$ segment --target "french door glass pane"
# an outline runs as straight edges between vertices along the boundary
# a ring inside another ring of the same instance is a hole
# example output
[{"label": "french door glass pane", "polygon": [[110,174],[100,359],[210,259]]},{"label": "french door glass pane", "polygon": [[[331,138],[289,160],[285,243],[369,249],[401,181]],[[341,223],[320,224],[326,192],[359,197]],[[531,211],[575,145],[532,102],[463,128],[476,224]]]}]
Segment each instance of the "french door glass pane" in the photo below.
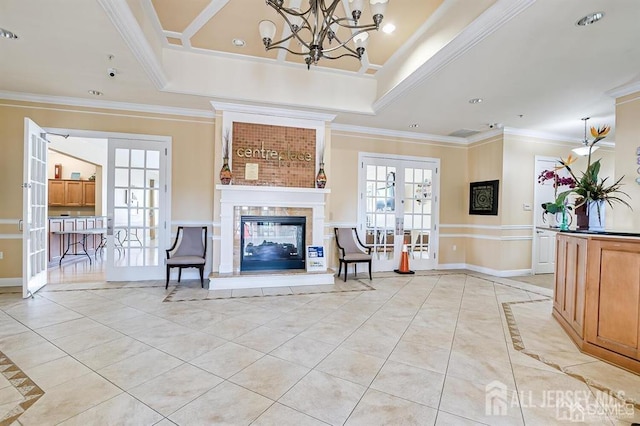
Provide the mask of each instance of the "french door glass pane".
[{"label": "french door glass pane", "polygon": [[428,169],[412,168],[404,168],[404,225],[405,233],[404,244],[407,244],[413,258],[430,259],[429,244],[429,240],[432,221],[431,210],[432,212],[432,184],[433,180],[432,171]]},{"label": "french door glass pane", "polygon": [[160,154],[158,150],[130,149],[117,148],[116,153],[115,183],[114,194],[114,230],[116,251],[118,258],[115,263],[115,267],[142,266],[155,266],[159,264],[159,249],[156,238],[159,234],[156,219],[159,214],[159,190],[150,188],[158,188],[159,176]]},{"label": "french door glass pane", "polygon": [[396,214],[395,210],[396,168],[386,166],[366,165],[366,191],[365,198],[366,220],[365,243],[373,248],[373,252],[382,257],[392,259],[394,254],[394,234],[395,218]]}]

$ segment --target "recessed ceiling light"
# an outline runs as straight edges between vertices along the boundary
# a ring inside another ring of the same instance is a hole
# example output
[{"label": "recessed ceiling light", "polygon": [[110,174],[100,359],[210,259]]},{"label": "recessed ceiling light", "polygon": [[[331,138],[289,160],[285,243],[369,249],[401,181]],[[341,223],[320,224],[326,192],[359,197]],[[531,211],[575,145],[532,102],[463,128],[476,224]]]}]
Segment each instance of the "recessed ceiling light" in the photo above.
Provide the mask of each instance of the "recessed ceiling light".
[{"label": "recessed ceiling light", "polygon": [[595,12],[585,16],[577,21],[576,24],[578,26],[585,26],[590,25],[596,22],[597,22],[603,18],[605,14],[604,12]]},{"label": "recessed ceiling light", "polygon": [[481,98],[473,98],[468,101],[471,104],[477,104],[483,102],[483,99]]},{"label": "recessed ceiling light", "polygon": [[96,90],[88,90],[88,93],[94,96],[102,96],[103,94],[103,92]]},{"label": "recessed ceiling light", "polygon": [[232,44],[237,47],[244,47],[245,45],[245,41],[242,39],[235,38],[232,40]]},{"label": "recessed ceiling light", "polygon": [[382,31],[387,34],[390,34],[394,32],[396,28],[394,24],[390,23],[388,23],[383,26]]},{"label": "recessed ceiling light", "polygon": [[0,38],[14,39],[18,39],[18,35],[8,30],[1,28],[0,29]]},{"label": "recessed ceiling light", "polygon": [[419,125],[415,123],[411,124],[408,126],[411,128],[415,128],[419,127]]}]

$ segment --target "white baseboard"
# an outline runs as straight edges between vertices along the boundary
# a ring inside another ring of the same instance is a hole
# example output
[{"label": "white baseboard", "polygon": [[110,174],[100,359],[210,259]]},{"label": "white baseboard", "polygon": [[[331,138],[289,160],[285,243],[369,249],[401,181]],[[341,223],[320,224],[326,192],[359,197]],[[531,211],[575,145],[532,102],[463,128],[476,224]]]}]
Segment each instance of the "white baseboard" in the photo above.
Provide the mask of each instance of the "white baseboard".
[{"label": "white baseboard", "polygon": [[437,269],[447,270],[454,269],[467,269],[467,265],[464,263],[449,263],[447,264],[438,264],[436,268]]},{"label": "white baseboard", "polygon": [[22,279],[21,277],[18,277],[14,278],[0,278],[0,287],[22,287]]},{"label": "white baseboard", "polygon": [[509,277],[525,275],[529,275],[533,274],[532,269],[506,270],[497,270],[493,269],[469,264],[459,263],[451,264],[439,264],[437,269],[441,269],[445,270],[450,269],[467,269],[476,272],[478,272],[498,277]]}]

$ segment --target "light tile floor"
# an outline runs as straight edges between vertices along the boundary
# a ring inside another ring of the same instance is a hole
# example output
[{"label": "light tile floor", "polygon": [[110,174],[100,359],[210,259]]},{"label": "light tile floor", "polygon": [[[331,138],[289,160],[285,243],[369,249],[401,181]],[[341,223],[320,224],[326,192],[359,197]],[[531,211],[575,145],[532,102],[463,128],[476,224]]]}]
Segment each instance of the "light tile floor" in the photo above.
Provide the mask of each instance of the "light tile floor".
[{"label": "light tile floor", "polygon": [[0,292],[0,425],[121,425],[221,424],[240,425],[499,425],[545,425],[569,423],[619,425],[640,421],[640,377],[580,353],[551,316],[551,291],[531,284],[473,273],[432,272],[409,276],[378,274],[370,284],[374,291],[354,280],[308,294],[299,288],[285,289],[279,296],[243,297],[247,295],[218,294],[215,299],[195,281],[166,291],[162,282],[103,283],[99,280],[48,285],[32,299],[22,300],[19,293]]}]

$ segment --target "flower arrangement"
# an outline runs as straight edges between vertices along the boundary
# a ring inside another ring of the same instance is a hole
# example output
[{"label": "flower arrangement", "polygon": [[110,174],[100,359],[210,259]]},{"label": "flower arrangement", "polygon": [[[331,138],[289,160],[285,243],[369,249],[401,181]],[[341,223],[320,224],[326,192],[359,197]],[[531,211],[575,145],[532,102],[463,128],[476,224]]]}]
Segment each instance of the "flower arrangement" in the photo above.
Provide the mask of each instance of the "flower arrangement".
[{"label": "flower arrangement", "polygon": [[[627,201],[620,196],[630,197],[626,193],[620,190],[622,177],[617,180],[612,184],[608,184],[608,177],[600,178],[601,158],[592,162],[592,152],[594,145],[607,136],[611,127],[606,125],[598,128],[592,126],[590,131],[595,140],[586,143],[588,151],[587,169],[578,177],[570,166],[578,159],[570,155],[565,159],[558,159],[559,165],[555,167],[553,171],[545,170],[538,178],[538,182],[542,183],[553,178],[556,198],[554,202],[543,203],[543,219],[545,213],[554,214],[560,212],[564,215],[567,209],[576,209],[592,202],[606,201],[612,208],[614,203],[621,203],[631,208]],[[570,177],[563,178],[558,175],[559,171],[564,169],[569,173]],[[567,185],[569,189],[558,194],[557,187]],[[574,205],[570,206],[568,197],[573,194],[577,196],[573,201]],[[600,203],[596,203],[597,207],[598,219],[602,222],[601,218]]]},{"label": "flower arrangement", "polygon": [[599,174],[601,166],[600,159],[592,162],[592,149],[595,144],[606,137],[610,130],[610,126],[606,125],[598,128],[591,127],[591,134],[594,138],[593,142],[588,143],[589,150],[586,170],[578,180],[570,166],[575,160],[570,154],[567,160],[560,159],[558,169],[566,169],[576,182],[576,186],[566,192],[567,195],[574,193],[578,196],[575,203],[575,208],[592,201],[606,201],[609,205],[613,207],[613,203],[621,203],[631,208],[627,201],[619,197],[621,194],[629,198],[628,194],[620,190],[622,180],[624,175],[612,184],[607,184],[608,177],[603,178],[599,178]]},{"label": "flower arrangement", "polygon": [[576,187],[576,180],[570,176],[560,176],[558,172],[558,167],[553,170],[544,170],[538,177],[538,184],[544,184],[548,181],[553,181],[554,194],[555,200],[552,202],[547,202],[542,204],[543,212],[543,221],[545,221],[545,214],[547,213],[552,214],[561,213],[566,209],[570,209],[572,208],[568,203],[568,198],[567,200],[568,193],[564,192],[558,196],[558,188],[562,186],[567,186],[572,189]]}]

